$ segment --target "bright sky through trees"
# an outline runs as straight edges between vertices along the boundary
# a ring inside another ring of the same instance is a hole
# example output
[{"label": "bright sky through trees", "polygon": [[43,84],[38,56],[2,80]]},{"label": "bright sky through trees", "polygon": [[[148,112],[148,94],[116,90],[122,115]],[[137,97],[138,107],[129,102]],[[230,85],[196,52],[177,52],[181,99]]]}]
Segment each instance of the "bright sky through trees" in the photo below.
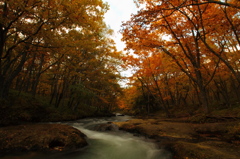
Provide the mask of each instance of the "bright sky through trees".
[{"label": "bright sky through trees", "polygon": [[[103,0],[103,2],[107,2],[109,4],[110,8],[106,14],[105,15],[105,21],[108,26],[112,29],[114,30],[114,34],[112,38],[113,38],[116,44],[118,51],[124,51],[122,50],[126,47],[125,46],[124,42],[121,41],[122,36],[120,32],[119,34],[119,30],[121,29],[122,22],[124,22],[130,20],[131,14],[133,14],[137,13],[137,8],[133,0],[120,0],[122,1],[116,0]],[[122,70],[121,75],[124,76],[128,77],[132,75],[131,70],[126,70],[128,71],[123,71]],[[125,85],[126,81],[125,82],[121,83],[120,81],[121,85]]]},{"label": "bright sky through trees", "polygon": [[119,51],[124,49],[125,45],[124,46],[124,42],[121,41],[122,36],[119,32],[122,22],[130,19],[131,14],[133,14],[137,12],[137,8],[133,1],[134,0],[120,0],[122,1],[116,0],[102,0],[110,5],[110,9],[109,10],[105,15],[105,20],[106,24],[110,26],[110,28],[114,30],[115,33],[113,39],[115,40],[116,44],[116,46]]}]

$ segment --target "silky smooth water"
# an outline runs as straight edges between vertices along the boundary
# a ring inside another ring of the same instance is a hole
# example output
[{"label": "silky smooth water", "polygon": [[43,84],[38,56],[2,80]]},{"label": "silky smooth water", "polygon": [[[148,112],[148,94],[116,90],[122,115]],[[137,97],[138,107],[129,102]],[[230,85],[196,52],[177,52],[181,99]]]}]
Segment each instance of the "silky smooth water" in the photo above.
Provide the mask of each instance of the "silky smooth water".
[{"label": "silky smooth water", "polygon": [[83,119],[77,121],[64,123],[72,126],[78,129],[87,135],[89,145],[85,148],[76,151],[70,152],[51,153],[45,154],[28,154],[19,158],[38,159],[172,159],[171,154],[167,151],[162,149],[158,149],[156,145],[152,142],[146,140],[146,139],[134,136],[129,133],[121,131],[102,132],[94,131],[93,129],[96,125],[108,122],[109,121],[122,121],[126,120],[131,117],[124,116],[122,117],[100,118]]}]

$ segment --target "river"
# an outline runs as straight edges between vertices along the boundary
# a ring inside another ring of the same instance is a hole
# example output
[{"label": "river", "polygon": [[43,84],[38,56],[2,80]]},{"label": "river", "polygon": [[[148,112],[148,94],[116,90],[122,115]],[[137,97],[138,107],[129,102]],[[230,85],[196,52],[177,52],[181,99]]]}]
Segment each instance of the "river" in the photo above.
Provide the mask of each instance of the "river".
[{"label": "river", "polygon": [[129,133],[121,131],[110,131],[104,132],[94,131],[93,128],[97,125],[111,121],[124,121],[129,119],[131,117],[125,116],[115,116],[117,117],[105,118],[95,118],[83,119],[72,122],[64,122],[64,123],[72,126],[80,130],[87,135],[89,145],[85,148],[81,149],[77,151],[69,152],[61,152],[57,153],[39,154],[33,153],[22,156],[12,156],[12,159],[26,158],[31,159],[172,159],[171,155],[168,151],[161,149],[157,148],[157,146],[152,142],[146,139],[141,137],[137,137]]}]

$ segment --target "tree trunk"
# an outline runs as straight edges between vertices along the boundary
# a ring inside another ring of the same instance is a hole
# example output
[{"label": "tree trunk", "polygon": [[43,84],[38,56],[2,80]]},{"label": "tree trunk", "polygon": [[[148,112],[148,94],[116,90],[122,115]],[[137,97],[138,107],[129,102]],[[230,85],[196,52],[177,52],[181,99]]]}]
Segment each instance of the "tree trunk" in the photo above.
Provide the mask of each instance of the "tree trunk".
[{"label": "tree trunk", "polygon": [[6,76],[0,75],[1,88],[0,86],[0,97],[4,98],[8,97],[9,91],[13,81],[15,79],[22,69],[23,66],[26,61],[27,57],[27,53],[25,52],[23,52],[22,57],[20,62],[16,68],[13,72],[9,72],[11,73],[7,76],[8,75],[4,75]]}]

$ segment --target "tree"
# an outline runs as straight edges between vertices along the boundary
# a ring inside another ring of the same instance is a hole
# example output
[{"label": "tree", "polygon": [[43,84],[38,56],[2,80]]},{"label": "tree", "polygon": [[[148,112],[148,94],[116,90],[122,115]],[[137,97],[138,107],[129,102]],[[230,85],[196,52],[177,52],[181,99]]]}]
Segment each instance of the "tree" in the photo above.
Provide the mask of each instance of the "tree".
[{"label": "tree", "polygon": [[[216,4],[229,7],[240,9],[239,1],[237,0],[226,1],[225,2],[220,0],[195,0],[195,2],[194,3],[190,3],[189,5],[188,1],[189,2],[188,0],[184,0],[178,8],[196,5],[202,5],[209,4],[213,3],[211,4]],[[143,1],[145,0],[135,0],[135,3],[139,5],[145,2]],[[149,2],[146,3],[154,4],[153,3],[149,1]],[[171,9],[175,9],[177,8],[173,8]]]},{"label": "tree", "polygon": [[[100,0],[85,2],[87,1],[81,1],[75,0],[71,1],[45,0],[47,1],[29,0],[22,1],[18,0],[4,0],[0,2],[1,13],[0,22],[0,97],[6,97],[13,81],[22,70],[24,65],[29,58],[33,57],[31,54],[35,52],[36,48],[47,49],[57,49],[65,47],[59,38],[62,34],[71,30],[77,29],[81,30],[83,34],[93,33],[97,33],[102,29],[104,25],[102,22],[103,16],[107,9],[107,5]],[[47,52],[46,50],[41,52]],[[54,52],[57,50],[51,50]]]},{"label": "tree", "polygon": [[[132,49],[134,54],[138,56],[144,56],[147,58],[153,56],[158,52],[164,53],[170,57],[187,77],[192,81],[198,93],[200,102],[206,113],[208,112],[209,108],[207,88],[213,80],[218,69],[223,63],[228,67],[230,72],[234,75],[238,82],[238,68],[234,67],[237,61],[231,60],[230,53],[234,50],[238,50],[238,37],[237,28],[239,25],[239,19],[236,15],[238,10],[236,7],[226,8],[227,3],[222,7],[219,6],[220,1],[216,4],[209,1],[206,3],[202,1],[184,1],[186,0],[178,1],[171,0],[169,1],[152,1],[138,0],[140,4],[145,5],[144,9],[140,10],[137,14],[132,16],[131,20],[123,24],[123,40],[126,42],[128,51]],[[237,5],[238,1],[231,1],[231,4]],[[213,20],[216,21],[214,25],[211,24]]]},{"label": "tree", "polygon": [[70,1],[48,0],[44,1],[34,0],[4,0],[0,2],[0,13],[1,11],[0,23],[0,98],[7,98],[11,88],[19,91],[19,96],[23,91],[32,94],[33,98],[37,98],[41,95],[49,99],[49,105],[75,112],[79,112],[83,110],[100,111],[111,111],[116,108],[119,99],[118,96],[122,91],[118,83],[120,76],[118,70],[121,63],[122,53],[117,51],[114,43],[110,36],[113,31],[104,24],[104,16],[109,6],[101,0],[87,1],[72,0]]}]

